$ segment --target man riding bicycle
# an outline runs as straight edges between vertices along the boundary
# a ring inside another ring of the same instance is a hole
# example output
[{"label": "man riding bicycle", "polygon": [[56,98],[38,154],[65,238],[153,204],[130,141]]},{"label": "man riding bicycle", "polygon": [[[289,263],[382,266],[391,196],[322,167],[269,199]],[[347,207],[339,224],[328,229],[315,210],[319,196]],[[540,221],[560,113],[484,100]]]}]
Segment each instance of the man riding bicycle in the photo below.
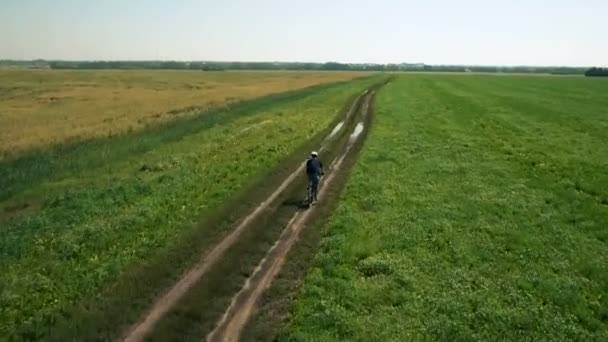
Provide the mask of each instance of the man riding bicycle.
[{"label": "man riding bicycle", "polygon": [[319,160],[317,151],[313,151],[310,158],[306,161],[306,172],[309,180],[308,195],[307,201],[309,205],[317,201],[317,196],[320,177],[324,174],[323,166],[321,161]]}]

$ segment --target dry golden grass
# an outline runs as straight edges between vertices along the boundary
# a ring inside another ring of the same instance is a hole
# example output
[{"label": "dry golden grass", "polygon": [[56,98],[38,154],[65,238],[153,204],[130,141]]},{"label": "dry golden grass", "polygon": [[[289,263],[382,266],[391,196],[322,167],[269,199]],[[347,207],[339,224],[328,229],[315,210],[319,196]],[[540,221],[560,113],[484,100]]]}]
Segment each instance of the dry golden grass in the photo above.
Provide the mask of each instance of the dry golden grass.
[{"label": "dry golden grass", "polygon": [[364,75],[360,73],[338,72],[227,72],[173,71],[153,71],[147,70],[117,71],[0,70],[0,158],[20,151],[68,141],[108,135],[138,129],[149,123],[168,120],[178,115],[188,115],[188,108],[207,108],[275,93],[302,88],[318,84],[352,79]]}]

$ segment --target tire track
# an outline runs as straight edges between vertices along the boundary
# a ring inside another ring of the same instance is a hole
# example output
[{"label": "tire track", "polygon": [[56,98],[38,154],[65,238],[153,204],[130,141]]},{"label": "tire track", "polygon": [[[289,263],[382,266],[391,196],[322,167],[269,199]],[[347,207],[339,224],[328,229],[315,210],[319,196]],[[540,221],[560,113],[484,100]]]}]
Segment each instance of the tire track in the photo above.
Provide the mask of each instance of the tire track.
[{"label": "tire track", "polygon": [[[291,248],[297,240],[300,232],[315,213],[315,207],[308,210],[296,212],[288,223],[278,239],[247,280],[243,287],[233,298],[230,305],[214,330],[206,336],[206,341],[238,341],[241,333],[254,311],[256,303],[261,295],[270,285],[281,269]],[[327,186],[331,184],[340,172],[344,160],[348,157],[364,128],[365,123],[369,121],[368,115],[371,101],[374,95],[373,91],[364,93],[364,102],[361,112],[361,120],[356,126],[342,154],[335,158],[329,166],[329,175],[322,183],[319,193],[319,197],[321,201],[325,198]]]}]

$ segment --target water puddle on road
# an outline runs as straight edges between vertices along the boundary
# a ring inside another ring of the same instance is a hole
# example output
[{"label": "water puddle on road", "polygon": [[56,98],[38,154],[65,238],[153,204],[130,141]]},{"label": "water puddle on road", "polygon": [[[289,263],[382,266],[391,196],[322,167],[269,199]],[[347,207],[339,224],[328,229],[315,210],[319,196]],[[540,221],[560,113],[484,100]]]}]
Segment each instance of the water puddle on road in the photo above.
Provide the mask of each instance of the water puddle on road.
[{"label": "water puddle on road", "polygon": [[328,138],[332,138],[334,136],[340,131],[344,124],[344,121],[342,121],[337,124],[329,135]]},{"label": "water puddle on road", "polygon": [[356,139],[362,133],[364,129],[364,125],[363,122],[359,122],[355,128],[353,132],[350,136],[350,140],[352,141]]}]

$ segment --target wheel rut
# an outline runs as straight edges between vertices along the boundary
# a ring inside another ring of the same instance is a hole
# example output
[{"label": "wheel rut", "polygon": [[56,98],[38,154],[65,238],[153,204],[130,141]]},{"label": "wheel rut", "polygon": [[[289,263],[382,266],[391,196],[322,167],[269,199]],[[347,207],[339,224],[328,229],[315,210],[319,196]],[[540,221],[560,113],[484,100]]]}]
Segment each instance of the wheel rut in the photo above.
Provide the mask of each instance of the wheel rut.
[{"label": "wheel rut", "polygon": [[[241,333],[254,311],[256,303],[262,294],[270,285],[281,269],[291,248],[296,242],[301,231],[313,217],[316,211],[315,207],[311,207],[309,210],[296,212],[289,221],[279,238],[271,248],[239,292],[233,298],[230,305],[213,331],[206,336],[206,341],[238,341]],[[346,158],[351,157],[351,153],[366,125],[370,106],[374,92],[365,93],[360,113],[360,120],[356,125],[348,140],[343,152],[332,161],[329,167],[328,176],[322,180],[319,193],[319,200],[322,204],[326,197],[325,188],[333,183],[336,178],[344,174],[342,167]]]}]

